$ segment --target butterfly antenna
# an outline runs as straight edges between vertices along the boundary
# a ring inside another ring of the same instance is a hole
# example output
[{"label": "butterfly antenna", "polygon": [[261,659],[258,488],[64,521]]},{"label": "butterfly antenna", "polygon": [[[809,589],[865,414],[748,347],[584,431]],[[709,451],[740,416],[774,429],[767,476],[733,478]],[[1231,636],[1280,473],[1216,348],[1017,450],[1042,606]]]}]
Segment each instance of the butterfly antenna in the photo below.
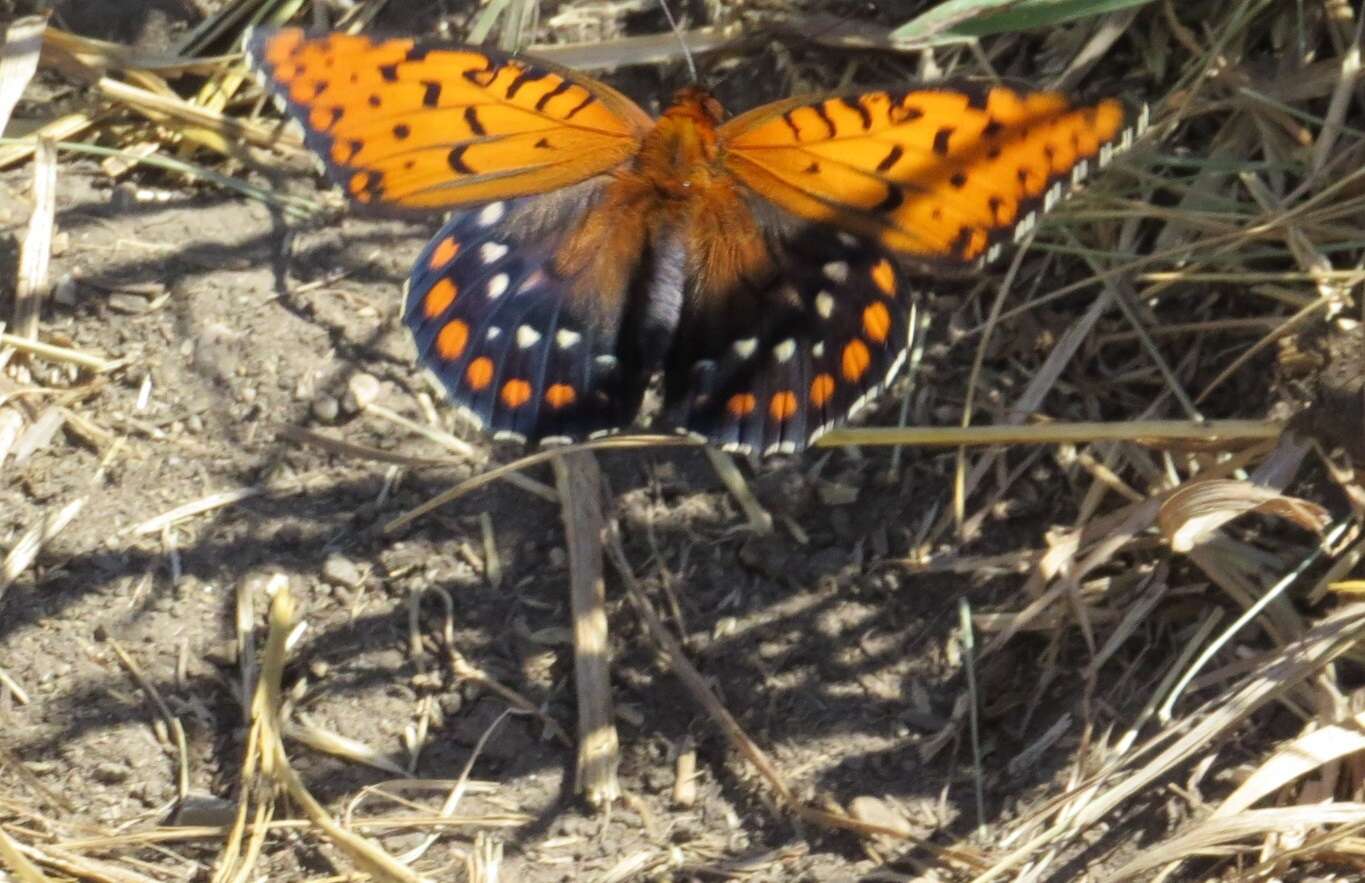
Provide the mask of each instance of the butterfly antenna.
[{"label": "butterfly antenna", "polygon": [[688,47],[685,35],[678,22],[673,15],[669,6],[667,0],[660,0],[660,6],[671,28],[679,40],[681,48],[694,84],[700,84],[700,79],[693,57]]}]

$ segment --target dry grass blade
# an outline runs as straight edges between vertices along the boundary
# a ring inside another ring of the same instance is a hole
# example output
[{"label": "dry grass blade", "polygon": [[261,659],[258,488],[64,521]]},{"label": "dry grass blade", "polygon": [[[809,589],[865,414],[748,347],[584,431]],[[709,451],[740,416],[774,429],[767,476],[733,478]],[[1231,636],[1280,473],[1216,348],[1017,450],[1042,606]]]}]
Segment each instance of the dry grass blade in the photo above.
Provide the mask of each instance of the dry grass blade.
[{"label": "dry grass blade", "polygon": [[1315,674],[1334,659],[1347,652],[1365,635],[1365,604],[1352,604],[1323,619],[1301,639],[1275,653],[1250,676],[1239,689],[1210,703],[1202,718],[1195,720],[1182,736],[1139,769],[1127,775],[1096,796],[1095,800],[1058,824],[1058,828],[1045,831],[1000,858],[990,870],[973,879],[973,883],[984,883],[1001,879],[1070,831],[1080,831],[1097,822],[1160,777],[1167,774],[1220,734],[1243,722],[1257,709]]},{"label": "dry grass blade", "polygon": [[743,32],[737,26],[691,30],[678,35],[671,32],[623,37],[609,41],[569,44],[540,44],[527,48],[528,54],[572,68],[586,71],[618,68],[622,66],[671,63],[682,60],[688,52],[694,56],[718,50],[732,44]]},{"label": "dry grass blade", "polygon": [[[1232,815],[1211,819],[1176,837],[1165,841],[1155,848],[1144,850],[1139,857],[1115,871],[1109,879],[1116,881],[1128,879],[1164,865],[1204,855],[1227,856],[1229,845],[1253,837],[1298,829],[1306,829],[1330,826],[1356,826],[1365,824],[1365,803],[1347,803],[1343,802],[1242,811]],[[1242,851],[1253,854],[1260,848],[1249,843]]]},{"label": "dry grass blade", "polygon": [[1365,714],[1358,714],[1341,723],[1329,724],[1300,736],[1281,746],[1268,758],[1215,809],[1208,821],[1220,819],[1243,812],[1260,800],[1321,767],[1365,750]]},{"label": "dry grass blade", "polygon": [[34,171],[32,193],[33,207],[22,249],[12,325],[15,335],[21,338],[36,338],[43,299],[47,292],[55,213],[56,181],[56,151],[51,141],[39,140],[33,161]]},{"label": "dry grass blade", "polygon": [[145,535],[159,533],[166,528],[188,518],[235,504],[265,493],[266,489],[258,487],[249,487],[212,494],[182,505],[160,515],[129,528],[127,532],[136,535]]},{"label": "dry grass blade", "polygon": [[511,474],[571,453],[586,451],[662,446],[698,446],[698,443],[684,440],[677,436],[651,435],[620,435],[569,446],[547,448],[524,456],[514,461],[491,468],[466,480],[385,524],[383,528],[385,533],[392,533],[432,511],[458,499],[484,486]]},{"label": "dry grass blade", "polygon": [[167,729],[173,738],[176,750],[177,764],[177,795],[182,801],[189,792],[190,775],[189,770],[189,755],[185,731],[178,716],[172,712],[154,683],[146,677],[141,668],[123,648],[119,642],[111,639],[110,644],[117,656],[139,687],[154,703]]},{"label": "dry grass blade", "polygon": [[370,766],[396,776],[406,776],[409,771],[391,761],[382,753],[361,741],[343,736],[329,729],[313,724],[301,715],[300,720],[287,722],[284,726],[283,735],[303,744],[316,751],[356,763]]},{"label": "dry grass blade", "polygon": [[1275,421],[1249,420],[1176,421],[1136,420],[1122,423],[1085,422],[1040,423],[1023,426],[1006,425],[961,427],[843,427],[827,433],[817,442],[816,447],[899,445],[930,447],[981,447],[1011,444],[1074,444],[1113,440],[1123,440],[1154,444],[1160,442],[1201,441],[1229,443],[1248,442],[1277,438],[1283,431],[1283,424]]},{"label": "dry grass blade", "polygon": [[16,879],[22,883],[51,883],[50,879],[24,853],[17,842],[12,839],[4,830],[0,828],[0,860],[16,875]]},{"label": "dry grass blade", "polygon": [[[269,627],[260,670],[260,680],[254,696],[251,733],[247,749],[258,757],[260,772],[278,784],[335,846],[364,872],[375,875],[380,880],[419,883],[425,879],[402,865],[377,845],[338,824],[307,789],[291,767],[282,741],[284,724],[280,716],[285,700],[282,684],[288,644],[297,624],[294,602],[286,580],[274,582],[269,617]],[[229,863],[220,864],[219,880],[244,879],[252,866],[267,812],[258,812],[257,824],[253,832],[253,841],[236,874],[228,875]],[[256,765],[249,760],[242,772],[250,776]],[[239,813],[237,830],[241,830],[244,816]],[[241,814],[246,810],[246,800],[241,803]]]},{"label": "dry grass blade", "polygon": [[1253,512],[1281,517],[1303,528],[1320,534],[1330,522],[1330,514],[1325,507],[1307,500],[1297,499],[1247,481],[1221,479],[1193,482],[1178,489],[1163,501],[1158,517],[1158,525],[1174,552],[1187,552],[1210,537],[1216,530],[1241,515]]},{"label": "dry grass blade", "polygon": [[750,529],[759,535],[771,533],[772,528],[772,516],[766,512],[753,494],[731,456],[727,453],[708,446],[703,451],[712,468],[743,511]]},{"label": "dry grass blade", "polygon": [[98,374],[110,373],[127,363],[123,360],[108,360],[77,350],[5,333],[0,332],[0,345],[41,357],[52,362],[70,364]]},{"label": "dry grass blade", "polygon": [[12,20],[5,31],[4,44],[0,51],[0,135],[5,132],[14,109],[37,69],[43,32],[46,27],[46,16],[29,16]]},{"label": "dry grass blade", "polygon": [[0,600],[3,600],[6,589],[28,568],[46,544],[64,530],[81,511],[87,501],[83,497],[69,502],[56,511],[49,512],[41,521],[23,534],[14,542],[0,567]]},{"label": "dry grass blade", "polygon": [[606,615],[603,564],[603,538],[606,527],[602,504],[603,487],[600,471],[593,453],[582,451],[562,455],[553,460],[569,556],[575,664],[574,673],[577,696],[579,740],[576,789],[583,793],[591,806],[605,809],[621,795],[617,772],[619,761],[619,742],[612,712],[609,644]]},{"label": "dry grass blade", "polygon": [[164,95],[117,80],[107,77],[98,80],[97,88],[106,97],[140,113],[155,122],[178,126],[181,134],[226,156],[235,156],[242,141],[260,147],[271,147],[286,153],[300,154],[301,148],[297,138],[271,129],[264,125],[234,118],[175,97]]}]

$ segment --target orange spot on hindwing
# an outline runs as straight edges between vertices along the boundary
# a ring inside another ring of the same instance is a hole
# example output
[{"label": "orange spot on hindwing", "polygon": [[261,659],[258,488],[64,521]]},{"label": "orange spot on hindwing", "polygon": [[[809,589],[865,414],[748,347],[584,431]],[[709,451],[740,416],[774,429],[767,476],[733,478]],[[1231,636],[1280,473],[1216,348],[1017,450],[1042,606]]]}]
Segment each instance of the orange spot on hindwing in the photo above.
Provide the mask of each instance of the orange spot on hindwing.
[{"label": "orange spot on hindwing", "polygon": [[521,379],[510,379],[503,384],[500,395],[502,401],[509,409],[517,409],[529,401],[532,395],[532,389],[530,383]]},{"label": "orange spot on hindwing", "polygon": [[867,346],[860,340],[855,339],[847,344],[844,348],[841,355],[841,371],[844,378],[850,382],[857,382],[867,370],[871,362],[871,355]]},{"label": "orange spot on hindwing", "polygon": [[437,244],[431,253],[428,263],[429,268],[435,270],[444,267],[457,255],[460,249],[459,243],[452,237],[447,237]]},{"label": "orange spot on hindwing", "polygon": [[889,260],[883,258],[872,268],[871,277],[878,290],[884,295],[888,297],[894,296],[896,292],[896,279],[894,269]]},{"label": "orange spot on hindwing", "polygon": [[454,361],[462,355],[468,342],[469,329],[466,323],[458,320],[452,320],[442,327],[436,338],[435,344],[438,355],[446,361]]},{"label": "orange spot on hindwing", "polygon": [[494,371],[494,362],[489,358],[484,356],[472,360],[466,369],[465,376],[466,381],[473,391],[481,391],[487,388],[493,379]]},{"label": "orange spot on hindwing", "polygon": [[798,404],[796,396],[792,391],[782,391],[774,394],[769,405],[769,414],[776,422],[784,422],[788,420],[797,412]]},{"label": "orange spot on hindwing", "polygon": [[548,387],[545,393],[545,401],[552,408],[558,410],[571,405],[577,397],[573,387],[562,383],[556,383]]},{"label": "orange spot on hindwing", "polygon": [[427,319],[434,318],[444,313],[455,300],[458,293],[458,287],[448,278],[442,278],[436,282],[423,298],[423,311]]},{"label": "orange spot on hindwing", "polygon": [[829,373],[821,373],[815,377],[811,384],[809,392],[809,400],[814,407],[823,407],[833,395],[836,385],[834,378]]},{"label": "orange spot on hindwing", "polygon": [[753,411],[757,403],[756,398],[753,394],[747,393],[740,393],[732,396],[728,401],[726,407],[727,411],[735,418],[743,418]]},{"label": "orange spot on hindwing", "polygon": [[868,339],[879,344],[884,343],[889,335],[892,324],[892,316],[883,302],[873,302],[863,310],[862,319],[863,330]]}]

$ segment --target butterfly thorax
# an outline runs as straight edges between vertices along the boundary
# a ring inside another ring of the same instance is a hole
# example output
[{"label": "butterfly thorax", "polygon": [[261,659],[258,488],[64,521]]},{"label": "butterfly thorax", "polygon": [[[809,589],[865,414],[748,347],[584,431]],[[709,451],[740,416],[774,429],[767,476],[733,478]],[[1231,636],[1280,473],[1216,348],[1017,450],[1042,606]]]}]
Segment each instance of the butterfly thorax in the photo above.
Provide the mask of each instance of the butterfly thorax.
[{"label": "butterfly thorax", "polygon": [[718,142],[716,129],[723,116],[723,109],[714,97],[700,87],[690,86],[677,91],[670,105],[643,139],[635,166],[637,173],[648,179],[660,194],[678,199],[692,199],[698,190],[710,186],[716,178],[718,169]]}]

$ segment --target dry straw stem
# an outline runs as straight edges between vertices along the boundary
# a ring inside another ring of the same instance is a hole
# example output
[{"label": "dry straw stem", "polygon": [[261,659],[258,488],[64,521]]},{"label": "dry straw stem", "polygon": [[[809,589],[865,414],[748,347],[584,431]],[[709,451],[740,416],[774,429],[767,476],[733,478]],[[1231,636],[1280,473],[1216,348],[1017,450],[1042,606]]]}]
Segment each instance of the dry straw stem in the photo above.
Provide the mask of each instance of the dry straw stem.
[{"label": "dry straw stem", "polygon": [[21,883],[50,883],[50,878],[45,875],[38,866],[25,855],[21,846],[0,828],[0,859],[16,876]]},{"label": "dry straw stem", "polygon": [[[453,466],[467,464],[471,459],[477,462],[485,458],[484,452],[474,448],[464,441],[438,428],[422,425],[382,406],[371,403],[362,408],[365,413],[402,427],[455,453],[460,459],[443,460],[413,457],[349,442],[292,425],[283,425],[277,428],[277,436],[302,444],[308,444],[341,455],[411,467]],[[502,474],[503,480],[551,503],[558,504],[560,499],[554,488],[515,471]]]},{"label": "dry straw stem", "polygon": [[578,735],[577,788],[594,808],[606,808],[622,794],[616,772],[619,764],[619,740],[614,724],[610,686],[610,663],[603,566],[603,537],[606,526],[602,505],[603,493],[602,477],[593,453],[580,451],[557,456],[552,462],[562,506],[568,556],[575,664],[574,671],[578,710]]},{"label": "dry straw stem", "polygon": [[46,16],[29,16],[11,21],[4,33],[4,43],[0,50],[0,133],[5,131],[13,111],[37,68],[43,33],[46,23]]},{"label": "dry straw stem", "polygon": [[97,374],[109,373],[126,365],[128,360],[109,360],[76,350],[6,333],[0,331],[0,346],[10,347],[17,351],[26,352],[52,362],[74,365]]},{"label": "dry straw stem", "polygon": [[189,754],[185,730],[178,716],[172,712],[154,683],[148,679],[134,659],[126,652],[118,641],[110,639],[109,643],[117,656],[139,687],[153,701],[170,736],[174,739],[177,761],[177,790],[178,798],[183,800],[189,792],[190,781]]},{"label": "dry straw stem", "polygon": [[39,139],[33,161],[32,211],[22,248],[12,325],[16,337],[32,339],[36,337],[43,300],[47,293],[55,214],[56,184],[57,178],[56,151],[51,140]]},{"label": "dry straw stem", "polygon": [[[290,638],[298,627],[294,603],[286,578],[273,579],[266,590],[273,591],[269,614],[269,625],[259,677],[252,702],[252,722],[243,769],[243,789],[237,817],[220,858],[215,880],[221,883],[244,881],[251,875],[267,831],[265,823],[273,814],[273,785],[282,789],[341,853],[347,856],[360,870],[381,880],[417,883],[425,879],[401,864],[376,844],[337,823],[311,795],[291,767],[283,743],[284,723],[281,716],[285,701],[282,683]],[[247,829],[248,794],[259,800],[249,842],[243,854],[240,843]]]},{"label": "dry straw stem", "polygon": [[[1173,743],[1139,768],[1127,773],[1111,772],[1104,787],[1086,805],[1058,816],[1055,824],[999,858],[989,871],[972,880],[977,883],[1001,879],[1055,844],[1077,836],[1158,779],[1194,757],[1198,751],[1246,721],[1258,709],[1304,683],[1365,636],[1365,604],[1352,604],[1321,620],[1301,638],[1269,654],[1236,690],[1229,690],[1203,705],[1198,714],[1188,714],[1182,723],[1183,733],[1177,728],[1161,735],[1178,736]],[[1158,850],[1147,849],[1134,867],[1148,868],[1147,858]],[[1127,867],[1110,879],[1121,879],[1132,874]],[[1185,857],[1168,855],[1161,863]]]},{"label": "dry straw stem", "polygon": [[[1140,420],[1121,423],[1088,422],[1066,423],[1044,423],[1027,426],[922,427],[846,427],[833,430],[818,440],[816,447],[892,445],[939,447],[1077,443],[1107,440],[1127,440],[1141,443],[1190,442],[1246,443],[1279,437],[1284,425],[1274,420],[1181,421]],[[674,435],[631,434],[614,436],[578,444],[541,450],[482,472],[441,493],[384,525],[384,533],[394,533],[426,514],[501,478],[572,452],[662,447],[701,447],[700,443]],[[393,461],[393,455],[377,453],[370,457],[369,449],[328,439],[324,444],[376,460]],[[292,438],[323,444],[324,437],[296,428],[279,430]]]},{"label": "dry straw stem", "polygon": [[703,451],[714,472],[740,506],[745,515],[749,529],[760,535],[766,535],[772,531],[772,517],[763,508],[750,489],[747,482],[730,455],[711,446],[705,446]]}]

